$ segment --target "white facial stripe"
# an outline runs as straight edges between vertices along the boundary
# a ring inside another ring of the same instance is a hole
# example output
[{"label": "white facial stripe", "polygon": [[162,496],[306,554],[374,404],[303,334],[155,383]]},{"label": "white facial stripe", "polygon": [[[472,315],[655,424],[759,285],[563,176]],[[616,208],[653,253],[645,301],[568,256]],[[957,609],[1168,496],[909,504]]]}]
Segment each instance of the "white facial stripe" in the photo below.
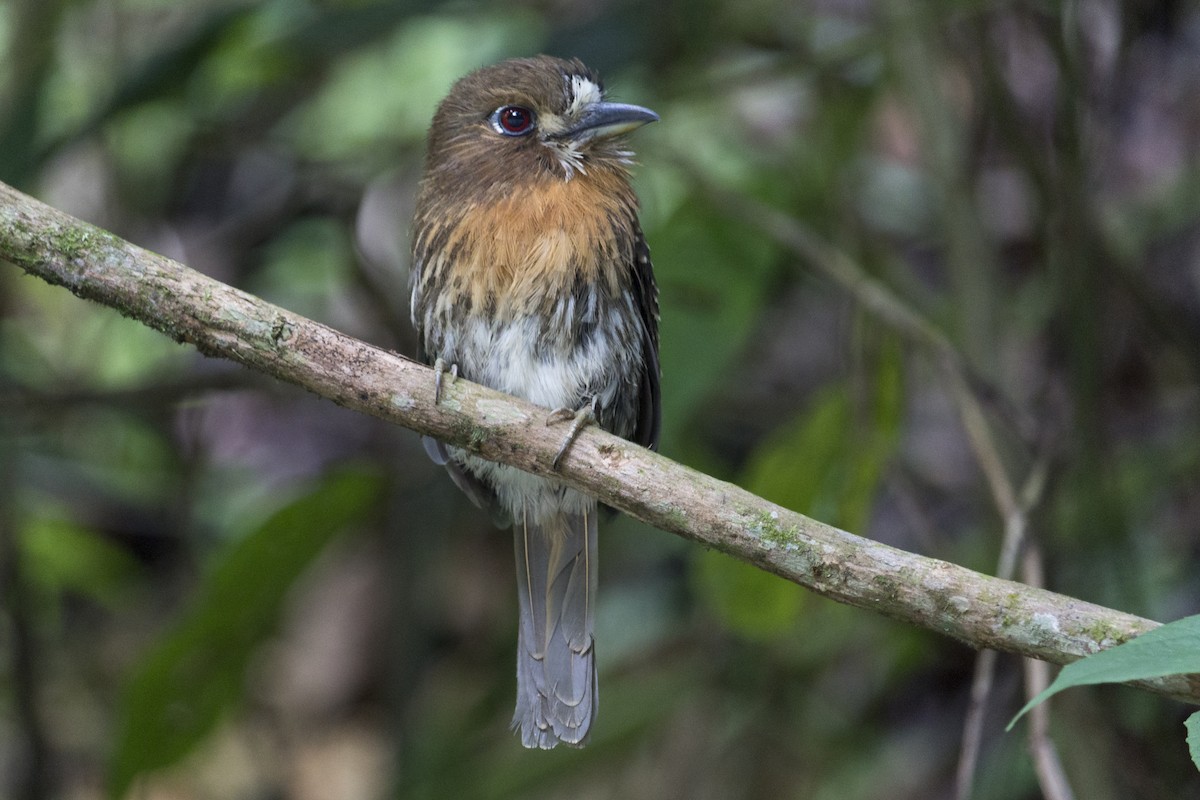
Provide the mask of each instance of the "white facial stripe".
[{"label": "white facial stripe", "polygon": [[574,114],[585,106],[602,100],[602,90],[597,84],[583,76],[575,75],[571,77],[571,89],[572,102],[567,114]]}]

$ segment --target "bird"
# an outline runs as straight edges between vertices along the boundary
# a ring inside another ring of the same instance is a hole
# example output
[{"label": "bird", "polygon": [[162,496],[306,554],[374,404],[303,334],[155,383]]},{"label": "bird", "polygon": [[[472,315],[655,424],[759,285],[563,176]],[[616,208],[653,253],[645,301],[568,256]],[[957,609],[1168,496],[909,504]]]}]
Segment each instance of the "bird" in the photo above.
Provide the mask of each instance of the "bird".
[{"label": "bird", "polygon": [[[506,60],[460,77],[437,107],[430,127],[413,220],[411,310],[421,360],[436,367],[435,402],[440,398],[444,376],[472,381],[522,398],[547,409],[547,424],[572,421],[552,466],[557,470],[581,428],[591,424],[653,450],[658,447],[661,423],[658,291],[629,173],[633,160],[625,135],[660,117],[645,107],[609,101],[599,75],[578,60],[544,55]],[[533,476],[426,437],[424,448],[475,504],[489,511],[498,527],[513,529],[519,608],[516,705],[511,725],[526,748],[583,747],[592,729],[598,701],[594,635],[597,588],[598,501],[552,477]]]}]

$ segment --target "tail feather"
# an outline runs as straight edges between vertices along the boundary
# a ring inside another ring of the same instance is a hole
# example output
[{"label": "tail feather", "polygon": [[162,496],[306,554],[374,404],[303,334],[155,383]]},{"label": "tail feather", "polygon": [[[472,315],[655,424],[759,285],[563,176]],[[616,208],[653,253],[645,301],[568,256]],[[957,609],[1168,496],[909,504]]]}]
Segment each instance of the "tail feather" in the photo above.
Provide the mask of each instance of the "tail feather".
[{"label": "tail feather", "polygon": [[525,747],[549,749],[560,743],[576,746],[585,744],[596,709],[598,696],[594,652],[594,607],[597,585],[597,533],[596,508],[590,508],[579,514],[562,514],[552,521],[535,523],[524,513],[514,524],[520,617],[517,663],[517,703],[512,725],[519,730]]}]

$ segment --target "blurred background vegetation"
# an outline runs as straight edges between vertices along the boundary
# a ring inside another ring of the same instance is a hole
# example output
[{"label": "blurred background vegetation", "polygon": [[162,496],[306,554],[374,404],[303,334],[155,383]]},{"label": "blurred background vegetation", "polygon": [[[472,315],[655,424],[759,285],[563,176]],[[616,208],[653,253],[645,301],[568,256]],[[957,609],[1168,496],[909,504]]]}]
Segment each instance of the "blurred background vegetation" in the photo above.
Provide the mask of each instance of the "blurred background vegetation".
[{"label": "blurred background vegetation", "polygon": [[[603,72],[616,98],[656,108],[663,122],[636,133],[638,187],[661,290],[665,453],[854,533],[993,573],[1005,528],[947,375],[962,374],[983,411],[997,462],[1015,488],[1044,470],[1029,520],[1051,589],[1163,621],[1200,612],[1200,10],[1186,1],[1001,2],[877,0],[532,0],[528,2],[11,0],[0,6],[0,179],[155,251],[371,342],[413,354],[407,302],[407,231],[427,120],[454,78],[483,63],[540,52],[580,57]],[[516,629],[511,546],[423,455],[416,437],[185,347],[8,267],[0,271],[0,796],[19,798],[497,798],[950,798],[976,654],[957,643],[812,596],[792,585],[623,518],[604,527],[599,638],[603,703],[592,745],[583,751],[524,752],[509,731]],[[1183,741],[1184,707],[1128,688],[1072,691],[1054,702],[1052,732],[1079,798],[1200,797]],[[987,706],[973,796],[998,800],[1041,797],[1021,733],[1000,732],[1023,696],[1019,661],[1002,656]],[[898,307],[860,302],[881,286],[900,303]]]}]

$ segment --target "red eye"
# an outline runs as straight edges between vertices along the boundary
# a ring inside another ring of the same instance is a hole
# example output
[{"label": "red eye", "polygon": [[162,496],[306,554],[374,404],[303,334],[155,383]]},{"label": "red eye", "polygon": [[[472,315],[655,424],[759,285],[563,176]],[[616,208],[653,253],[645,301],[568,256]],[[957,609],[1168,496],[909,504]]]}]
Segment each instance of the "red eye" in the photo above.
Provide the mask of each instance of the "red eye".
[{"label": "red eye", "polygon": [[505,135],[516,136],[528,133],[534,126],[534,113],[529,109],[518,106],[507,106],[499,109],[493,114],[493,124],[497,131]]}]

